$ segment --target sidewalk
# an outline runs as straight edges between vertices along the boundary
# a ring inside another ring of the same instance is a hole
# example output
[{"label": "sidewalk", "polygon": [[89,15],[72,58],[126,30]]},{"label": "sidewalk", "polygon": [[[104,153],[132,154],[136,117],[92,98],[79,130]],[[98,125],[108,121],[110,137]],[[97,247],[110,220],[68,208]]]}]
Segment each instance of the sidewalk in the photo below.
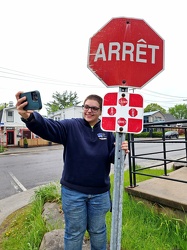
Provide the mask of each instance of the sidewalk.
[{"label": "sidewalk", "polygon": [[30,189],[26,191],[21,192],[6,198],[0,200],[0,226],[4,220],[12,213],[21,208],[25,206],[31,202],[31,199],[34,194],[34,191],[39,187],[35,187],[37,188]]},{"label": "sidewalk", "polygon": [[8,147],[8,148],[5,152],[1,153],[0,152],[0,156],[3,155],[9,155],[13,154],[26,153],[38,152],[39,150],[42,151],[55,150],[59,149],[63,149],[63,146],[59,144],[56,144],[51,146],[46,146],[30,147],[26,148],[18,147]]},{"label": "sidewalk", "polygon": [[[127,187],[126,190],[129,194],[143,199],[155,203],[160,204],[163,206],[169,207],[173,209],[178,211],[187,212],[187,183],[173,181],[156,178],[153,178],[139,183],[135,188]],[[168,178],[175,179],[182,181],[187,181],[187,167],[182,167],[172,172],[167,176],[164,177]]]}]

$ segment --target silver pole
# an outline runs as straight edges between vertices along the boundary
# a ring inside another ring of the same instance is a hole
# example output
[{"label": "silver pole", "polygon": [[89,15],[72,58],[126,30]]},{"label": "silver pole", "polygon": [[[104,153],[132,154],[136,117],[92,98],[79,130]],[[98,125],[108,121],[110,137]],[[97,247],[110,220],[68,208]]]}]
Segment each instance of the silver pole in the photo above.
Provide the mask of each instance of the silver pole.
[{"label": "silver pole", "polygon": [[122,209],[124,182],[124,163],[125,159],[124,152],[125,151],[121,150],[121,145],[122,143],[125,139],[125,134],[116,132],[116,136],[115,153],[114,174],[114,188],[113,192],[112,213],[112,220],[111,235],[110,246],[110,250],[120,250],[121,248],[121,239],[122,219]]}]

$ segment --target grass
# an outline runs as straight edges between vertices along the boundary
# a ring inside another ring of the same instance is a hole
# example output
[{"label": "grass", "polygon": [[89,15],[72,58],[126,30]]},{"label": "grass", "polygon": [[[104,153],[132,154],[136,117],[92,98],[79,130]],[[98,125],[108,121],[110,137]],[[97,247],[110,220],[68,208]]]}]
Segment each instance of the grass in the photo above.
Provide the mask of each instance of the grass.
[{"label": "grass", "polygon": [[[187,225],[186,214],[183,212],[183,219],[179,218],[174,211],[172,213],[168,213],[166,208],[162,209],[155,204],[151,204],[144,201],[135,199],[131,197],[125,192],[123,198],[122,227],[121,248],[124,250],[187,250]],[[48,201],[61,203],[59,187],[56,183],[51,183],[48,185],[43,187],[36,191],[35,195],[31,204],[19,210],[15,213],[9,216],[4,222],[0,228],[0,250],[38,250],[44,234],[50,230],[45,224],[41,215],[42,213],[44,203]],[[110,238],[111,222],[111,212],[108,212],[106,219],[108,239]],[[159,175],[163,174],[163,171],[158,169],[152,170],[145,170],[155,175]],[[137,182],[140,182],[150,178],[149,177],[138,175],[137,178]],[[125,186],[129,185],[128,171],[125,171]],[[111,192],[113,189],[113,176],[111,176],[111,185],[112,183]]]},{"label": "grass", "polygon": [[4,147],[5,146],[0,145],[0,153],[2,153],[8,149]]},{"label": "grass", "polygon": [[0,250],[38,250],[42,239],[45,233],[49,230],[46,225],[43,219],[42,215],[43,207],[44,203],[48,201],[52,202],[56,202],[60,203],[60,198],[59,185],[55,184],[56,183],[52,183],[48,185],[38,189],[35,193],[33,200],[29,205],[19,210],[12,214],[4,221],[0,227]]},{"label": "grass", "polygon": [[[158,207],[158,205],[144,202],[144,201],[132,198],[126,193],[124,193],[123,201],[122,224],[122,236],[121,245],[122,249],[127,250],[187,250],[187,218],[184,212],[180,219],[174,212],[166,208]],[[111,214],[108,214],[107,217],[108,239],[110,236]],[[145,180],[145,176],[140,176],[138,182]],[[160,170],[155,170],[155,175],[159,174]],[[150,173],[150,170],[146,172]]]}]

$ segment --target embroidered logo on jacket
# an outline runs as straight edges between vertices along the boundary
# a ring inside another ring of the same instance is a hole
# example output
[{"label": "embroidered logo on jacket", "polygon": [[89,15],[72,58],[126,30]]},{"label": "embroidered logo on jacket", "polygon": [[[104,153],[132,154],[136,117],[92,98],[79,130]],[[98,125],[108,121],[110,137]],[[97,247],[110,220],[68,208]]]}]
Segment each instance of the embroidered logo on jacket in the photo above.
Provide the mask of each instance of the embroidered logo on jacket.
[{"label": "embroidered logo on jacket", "polygon": [[98,133],[97,135],[100,140],[106,140],[107,138],[106,134],[104,133]]}]

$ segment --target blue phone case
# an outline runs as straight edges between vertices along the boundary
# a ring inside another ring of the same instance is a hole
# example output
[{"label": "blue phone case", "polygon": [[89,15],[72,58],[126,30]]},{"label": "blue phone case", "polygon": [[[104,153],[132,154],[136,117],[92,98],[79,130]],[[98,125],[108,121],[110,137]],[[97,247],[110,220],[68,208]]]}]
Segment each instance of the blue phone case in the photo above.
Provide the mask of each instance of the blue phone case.
[{"label": "blue phone case", "polygon": [[26,101],[29,103],[23,108],[26,110],[40,110],[42,107],[42,105],[40,93],[39,91],[35,90],[36,91],[26,92],[21,94],[20,97],[20,98],[24,96],[26,96]]}]

